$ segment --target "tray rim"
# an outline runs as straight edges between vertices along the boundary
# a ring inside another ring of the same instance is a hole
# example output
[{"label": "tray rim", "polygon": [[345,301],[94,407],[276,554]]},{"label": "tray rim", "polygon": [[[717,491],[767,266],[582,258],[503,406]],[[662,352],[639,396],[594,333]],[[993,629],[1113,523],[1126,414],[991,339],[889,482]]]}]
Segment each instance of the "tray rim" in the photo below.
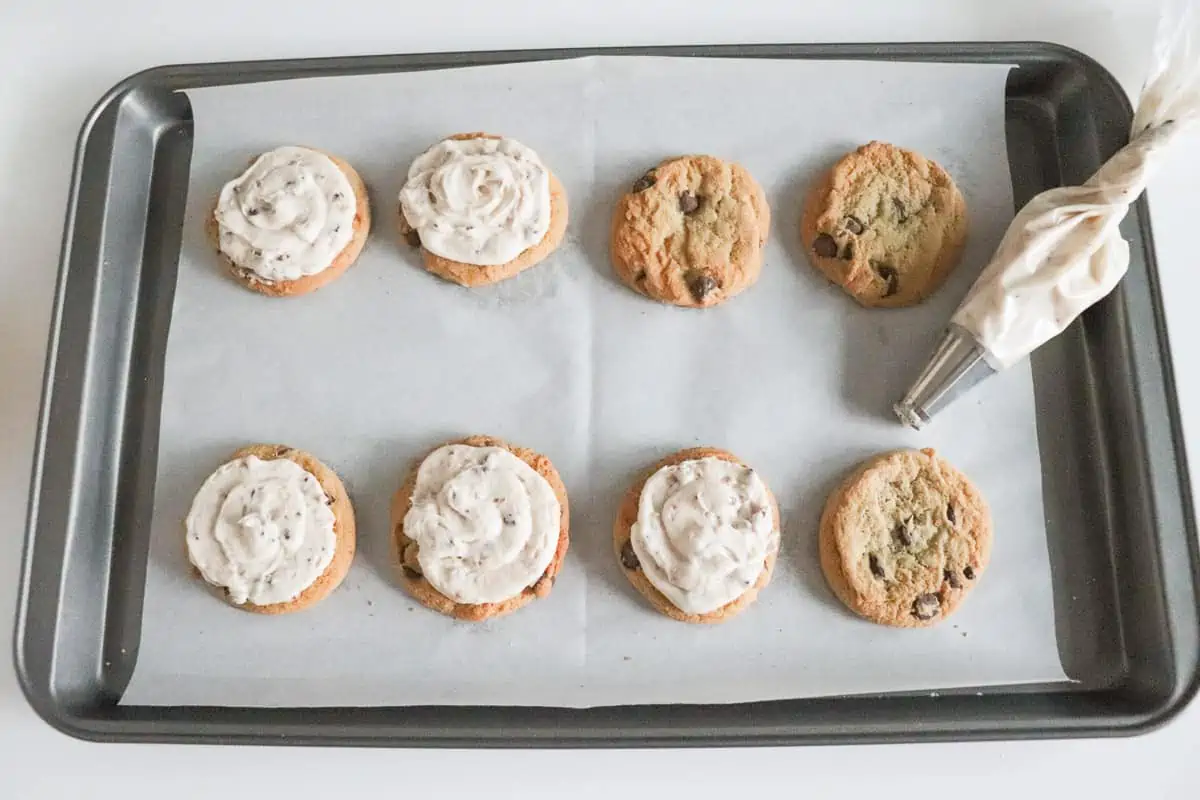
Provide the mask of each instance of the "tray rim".
[{"label": "tray rim", "polygon": [[[14,631],[13,654],[17,678],[27,702],[44,721],[67,736],[93,741],[396,746],[501,747],[794,745],[804,743],[870,743],[1137,735],[1170,723],[1200,692],[1200,664],[1185,678],[1176,677],[1173,693],[1149,710],[1126,715],[1112,725],[1092,722],[1008,728],[881,730],[869,735],[773,733],[748,736],[725,732],[696,735],[669,731],[637,738],[608,738],[601,732],[572,737],[546,731],[516,735],[430,737],[400,734],[385,739],[377,734],[247,733],[245,724],[226,723],[209,732],[188,731],[189,724],[163,720],[139,720],[138,730],[121,730],[122,720],[101,720],[70,714],[52,693],[44,695],[34,683],[26,662],[31,570],[48,440],[51,434],[50,409],[56,375],[65,300],[87,147],[99,121],[134,92],[148,88],[175,91],[206,86],[309,77],[334,71],[347,75],[382,72],[477,66],[522,61],[567,59],[591,56],[643,55],[664,57],[775,58],[818,60],[878,60],[965,63],[997,61],[997,54],[1017,60],[1058,60],[1073,63],[1113,92],[1126,118],[1132,118],[1130,99],[1112,73],[1088,55],[1059,43],[1026,40],[986,42],[768,43],[623,46],[429,52],[167,64],[133,72],[106,91],[87,114],[77,136],[50,325],[32,468]],[[1139,229],[1147,256],[1145,267],[1154,325],[1153,339],[1162,377],[1167,425],[1185,535],[1190,552],[1193,589],[1200,595],[1194,508],[1171,354],[1146,197],[1140,197],[1134,207],[1143,221]],[[833,701],[878,699],[890,695],[820,698]],[[992,695],[1022,694],[1035,688],[1015,686]],[[219,708],[246,712],[273,709]],[[960,690],[948,690],[941,694],[954,698]],[[209,707],[196,706],[188,710],[202,712]],[[639,706],[651,711],[659,706]]]}]

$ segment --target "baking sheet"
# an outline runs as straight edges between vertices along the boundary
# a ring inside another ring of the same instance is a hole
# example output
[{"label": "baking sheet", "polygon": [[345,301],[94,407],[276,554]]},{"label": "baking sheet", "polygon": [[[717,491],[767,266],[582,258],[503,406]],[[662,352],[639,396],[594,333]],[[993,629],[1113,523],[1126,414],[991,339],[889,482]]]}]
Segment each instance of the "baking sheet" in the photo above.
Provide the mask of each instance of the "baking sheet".
[{"label": "baking sheet", "polygon": [[[1031,375],[1027,364],[1010,370],[920,434],[900,428],[889,411],[1013,215],[1004,138],[1004,67],[988,65],[586,57],[568,61],[209,88],[189,92],[196,124],[188,209],[167,358],[152,539],[138,660],[123,704],[275,706],[457,704],[583,706],[640,703],[722,702],[1062,680],[1054,629]],[[571,496],[572,546],[552,595],[509,617],[480,624],[457,623],[417,606],[393,584],[387,537],[387,502],[413,459],[438,442],[471,433],[495,434],[550,455]],[[967,603],[940,627],[894,631],[859,621],[840,607],[824,585],[817,560],[816,525],[826,492],[862,457],[896,446],[932,446],[973,477],[991,503],[997,532],[992,564]],[[782,551],[773,581],[749,610],[722,626],[686,626],[658,615],[626,584],[611,553],[611,524],[619,498],[638,471],[668,451],[703,443],[728,448],[758,469],[777,494],[784,517]],[[283,442],[312,451],[343,475],[359,519],[359,554],[343,586],[323,603],[298,614],[266,618],[227,607],[188,573],[180,523],[198,486],[234,449],[248,442]],[[914,148],[942,162],[967,197],[973,229],[964,262],[945,289],[920,308],[897,311],[861,310],[806,266],[796,232],[803,190],[843,151],[874,137]],[[494,288],[466,290],[426,275],[392,230],[398,192],[410,159],[450,132],[501,132],[533,146],[566,185],[573,215],[567,242],[544,264]],[[700,312],[653,304],[619,285],[608,266],[607,231],[613,200],[650,165],[681,152],[707,152],[741,162],[763,183],[775,216],[759,284],[724,306]],[[201,224],[219,187],[257,153],[286,142],[336,151],[356,166],[372,190],[375,230],[358,263],[334,284],[301,299],[272,300],[247,292],[222,274]]]}]

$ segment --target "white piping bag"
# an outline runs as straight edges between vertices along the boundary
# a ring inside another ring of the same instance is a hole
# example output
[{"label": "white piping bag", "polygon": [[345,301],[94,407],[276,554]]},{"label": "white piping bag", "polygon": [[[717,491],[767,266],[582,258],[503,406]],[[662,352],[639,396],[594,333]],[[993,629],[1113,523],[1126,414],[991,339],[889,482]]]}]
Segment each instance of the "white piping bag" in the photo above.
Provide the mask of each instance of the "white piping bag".
[{"label": "white piping bag", "polygon": [[1168,3],[1160,20],[1151,69],[1137,104],[1128,144],[1116,153],[1084,185],[1054,188],[1034,197],[1014,218],[995,254],[966,295],[929,362],[904,397],[893,408],[902,422],[917,429],[958,396],[998,371],[1014,365],[1061,332],[1085,310],[1111,292],[1128,270],[1130,248],[1119,232],[1120,223],[1175,144],[1200,122],[1200,33],[1194,8],[1188,2]]}]

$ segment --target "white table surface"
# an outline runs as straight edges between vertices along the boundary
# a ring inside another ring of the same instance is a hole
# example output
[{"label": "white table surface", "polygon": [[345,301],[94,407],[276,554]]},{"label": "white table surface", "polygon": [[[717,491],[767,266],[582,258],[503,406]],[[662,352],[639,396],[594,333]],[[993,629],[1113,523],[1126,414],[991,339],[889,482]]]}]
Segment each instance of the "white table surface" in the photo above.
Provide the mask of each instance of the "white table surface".
[{"label": "white table surface", "polygon": [[[158,64],[218,60],[550,46],[816,41],[1049,40],[1073,46],[1098,59],[1134,93],[1145,72],[1157,3],[1144,0],[844,0],[840,2],[661,0],[508,0],[501,2],[370,0],[255,2],[251,0],[0,0],[0,284],[0,604],[0,630],[13,616],[37,406],[73,145],[82,119],[103,91],[129,73]],[[413,751],[106,745],[77,742],[54,731],[34,715],[20,693],[7,652],[0,656],[0,798],[208,798],[224,795],[314,797],[358,789],[390,794],[609,797],[685,792],[695,798],[777,788],[806,796],[927,796],[937,793],[987,799],[1025,791],[1033,796],[1200,798],[1200,704],[1158,732],[1133,739],[821,748],[657,751]],[[1200,360],[1190,354],[1200,334],[1200,316],[1186,307],[1200,292],[1200,281],[1191,244],[1193,187],[1200,184],[1200,140],[1152,183],[1149,194],[1189,449],[1200,454]]]}]

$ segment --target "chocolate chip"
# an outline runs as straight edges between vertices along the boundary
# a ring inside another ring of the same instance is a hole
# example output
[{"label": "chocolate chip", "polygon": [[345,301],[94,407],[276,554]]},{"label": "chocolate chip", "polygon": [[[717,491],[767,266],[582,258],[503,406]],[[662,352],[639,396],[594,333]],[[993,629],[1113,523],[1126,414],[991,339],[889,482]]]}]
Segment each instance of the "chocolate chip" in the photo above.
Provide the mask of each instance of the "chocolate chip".
[{"label": "chocolate chip", "polygon": [[641,192],[652,187],[656,184],[656,169],[652,169],[644,173],[633,185],[632,192]]},{"label": "chocolate chip", "polygon": [[817,236],[813,244],[813,249],[817,256],[828,258],[836,257],[838,251],[838,247],[837,243],[832,236],[822,233]]},{"label": "chocolate chip", "polygon": [[286,527],[283,531],[283,537],[286,541],[291,539],[291,530]]},{"label": "chocolate chip", "polygon": [[892,197],[892,204],[895,210],[898,222],[903,223],[907,221],[909,217],[907,209],[899,199]]},{"label": "chocolate chip", "polygon": [[855,216],[851,215],[846,218],[844,224],[847,230],[854,235],[860,235],[865,229],[865,227],[861,221]]},{"label": "chocolate chip", "polygon": [[887,285],[883,297],[886,298],[897,294],[899,281],[897,272],[892,266],[878,262],[872,261],[871,266],[881,279],[885,281]]},{"label": "chocolate chip", "polygon": [[900,524],[895,527],[892,532],[892,536],[894,543],[901,547],[908,548],[912,543],[911,535],[904,525]]},{"label": "chocolate chip", "polygon": [[516,520],[515,515],[509,514],[503,514],[502,517],[503,524],[507,526],[511,526],[516,524]]},{"label": "chocolate chip", "polygon": [[247,216],[255,216],[260,213],[259,208],[252,207],[247,210]]},{"label": "chocolate chip", "polygon": [[680,194],[679,198],[680,210],[685,214],[692,214],[699,208],[700,202],[698,198],[687,190]]},{"label": "chocolate chip", "polygon": [[685,277],[689,291],[697,302],[701,302],[718,288],[718,283],[712,276],[705,272],[692,271]]},{"label": "chocolate chip", "polygon": [[640,270],[635,277],[635,281],[639,283],[645,281],[648,273],[644,270]]},{"label": "chocolate chip", "polygon": [[914,600],[911,613],[916,618],[920,620],[929,620],[936,616],[940,611],[940,597],[936,594],[929,593],[920,595]]},{"label": "chocolate chip", "polygon": [[969,580],[975,580],[975,572],[972,567],[969,565],[963,568],[963,575]]},{"label": "chocolate chip", "polygon": [[421,239],[418,231],[414,229],[415,230],[410,230],[405,233],[405,240],[408,245],[415,248],[421,246]]},{"label": "chocolate chip", "polygon": [[879,578],[885,578],[885,572],[876,555],[874,554],[869,554],[869,567],[872,574]]},{"label": "chocolate chip", "polygon": [[839,257],[843,260],[851,260],[854,258],[855,246],[853,241],[848,241],[843,248]]},{"label": "chocolate chip", "polygon": [[944,579],[950,586],[952,588],[956,589],[961,588],[961,582],[955,572],[951,570],[944,570]]},{"label": "chocolate chip", "polygon": [[334,201],[338,201],[342,199],[343,195],[341,192],[337,192],[332,195],[332,200]]},{"label": "chocolate chip", "polygon": [[635,570],[639,568],[640,564],[637,556],[633,548],[631,541],[626,541],[622,547],[620,553],[620,560],[623,567],[630,570]]},{"label": "chocolate chip", "polygon": [[956,515],[952,504],[948,504],[947,509],[947,519],[952,525],[956,524]]},{"label": "chocolate chip", "polygon": [[405,576],[406,577],[411,580],[417,580],[422,577],[422,573],[417,569],[406,564],[402,566],[402,571]]},{"label": "chocolate chip", "polygon": [[290,259],[290,254],[286,253],[281,253],[276,257],[276,261],[286,261]]}]

